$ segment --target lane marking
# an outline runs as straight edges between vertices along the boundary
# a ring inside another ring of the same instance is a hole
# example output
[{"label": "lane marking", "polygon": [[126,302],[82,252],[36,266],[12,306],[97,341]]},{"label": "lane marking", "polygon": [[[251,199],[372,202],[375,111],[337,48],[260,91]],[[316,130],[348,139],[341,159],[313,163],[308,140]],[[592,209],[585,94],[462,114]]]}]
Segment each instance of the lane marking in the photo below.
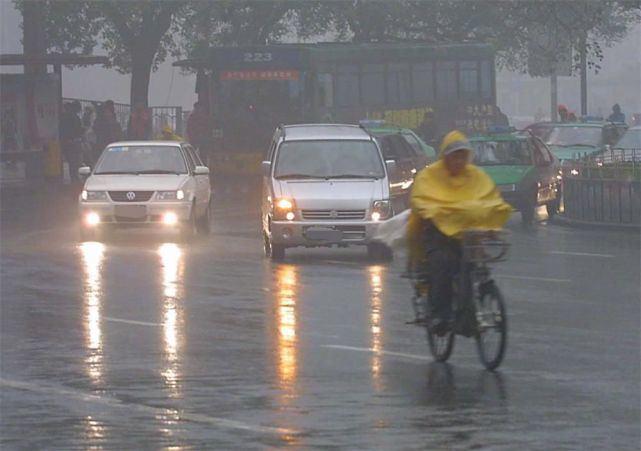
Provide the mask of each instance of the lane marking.
[{"label": "lane marking", "polygon": [[104,320],[111,322],[113,322],[129,324],[145,326],[156,327],[160,327],[163,325],[159,323],[156,323],[146,322],[140,321],[123,319],[110,317],[104,317]]},{"label": "lane marking", "polygon": [[391,351],[379,350],[372,348],[365,348],[348,346],[340,345],[321,345],[321,347],[326,348],[344,350],[360,352],[377,354],[378,355],[387,355],[406,358],[415,360],[426,361],[433,361],[434,359],[430,357],[419,355],[396,352]]},{"label": "lane marking", "polygon": [[142,404],[125,402],[113,397],[101,396],[77,390],[57,386],[43,385],[22,381],[0,378],[0,386],[49,395],[59,395],[85,402],[94,403],[116,408],[135,410],[151,414],[155,418],[160,415],[171,415],[177,417],[175,419],[207,424],[217,427],[229,429],[243,430],[258,433],[278,435],[299,435],[300,431],[278,427],[257,425],[223,418],[188,412],[171,408],[154,407]]},{"label": "lane marking", "polygon": [[524,276],[509,275],[499,274],[494,275],[499,278],[518,280],[539,281],[545,282],[566,283],[570,283],[573,282],[569,279],[546,278],[542,277]]},{"label": "lane marking", "polygon": [[614,258],[615,256],[616,255],[609,254],[589,253],[579,252],[575,252],[553,251],[549,251],[548,254],[558,255],[579,256],[591,257],[606,258]]}]

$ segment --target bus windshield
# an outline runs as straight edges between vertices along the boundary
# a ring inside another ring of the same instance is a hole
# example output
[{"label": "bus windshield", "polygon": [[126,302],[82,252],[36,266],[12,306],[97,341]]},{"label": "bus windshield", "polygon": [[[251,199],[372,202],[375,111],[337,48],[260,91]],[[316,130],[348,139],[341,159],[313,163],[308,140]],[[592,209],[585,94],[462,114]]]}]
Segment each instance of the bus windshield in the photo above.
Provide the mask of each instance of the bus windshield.
[{"label": "bus windshield", "polygon": [[383,178],[385,174],[380,154],[375,144],[371,141],[361,141],[357,140],[345,141],[334,140],[324,141],[313,141],[292,141],[283,143],[279,148],[274,175],[276,179],[317,178],[327,179],[332,178]]},{"label": "bus windshield", "polygon": [[482,166],[493,165],[532,165],[532,160],[527,141],[484,141],[482,142],[474,142],[473,145],[475,152],[474,159],[474,163]]}]

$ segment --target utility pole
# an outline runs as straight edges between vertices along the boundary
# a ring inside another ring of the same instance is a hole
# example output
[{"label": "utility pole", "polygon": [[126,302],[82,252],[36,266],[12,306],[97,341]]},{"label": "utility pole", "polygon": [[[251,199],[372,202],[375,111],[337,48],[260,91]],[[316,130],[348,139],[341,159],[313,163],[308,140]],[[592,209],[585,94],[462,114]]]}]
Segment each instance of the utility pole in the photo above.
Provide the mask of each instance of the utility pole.
[{"label": "utility pole", "polygon": [[558,101],[558,83],[556,69],[554,66],[551,71],[550,80],[551,107],[550,112],[550,116],[553,123],[558,121],[557,111]]},{"label": "utility pole", "polygon": [[579,45],[580,57],[580,74],[581,110],[581,115],[584,116],[588,115],[588,111],[587,90],[587,32],[583,32],[580,41]]}]

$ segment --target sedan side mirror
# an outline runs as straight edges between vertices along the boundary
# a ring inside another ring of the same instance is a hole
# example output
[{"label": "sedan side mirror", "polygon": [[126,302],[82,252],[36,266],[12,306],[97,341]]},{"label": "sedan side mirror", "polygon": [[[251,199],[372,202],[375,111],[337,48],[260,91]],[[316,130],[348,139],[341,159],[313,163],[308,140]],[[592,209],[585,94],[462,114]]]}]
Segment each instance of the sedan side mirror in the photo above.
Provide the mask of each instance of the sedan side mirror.
[{"label": "sedan side mirror", "polygon": [[87,166],[83,166],[78,169],[78,172],[79,176],[83,177],[87,177],[91,175],[91,167]]},{"label": "sedan side mirror", "polygon": [[194,170],[194,175],[209,175],[210,171],[208,167],[204,166],[196,166],[196,167]]},{"label": "sedan side mirror", "polygon": [[395,160],[386,160],[385,162],[387,169],[388,175],[393,174],[397,171],[397,164]]},{"label": "sedan side mirror", "polygon": [[270,175],[271,169],[272,166],[270,161],[263,161],[261,165],[262,165],[262,172],[265,177],[267,177]]}]

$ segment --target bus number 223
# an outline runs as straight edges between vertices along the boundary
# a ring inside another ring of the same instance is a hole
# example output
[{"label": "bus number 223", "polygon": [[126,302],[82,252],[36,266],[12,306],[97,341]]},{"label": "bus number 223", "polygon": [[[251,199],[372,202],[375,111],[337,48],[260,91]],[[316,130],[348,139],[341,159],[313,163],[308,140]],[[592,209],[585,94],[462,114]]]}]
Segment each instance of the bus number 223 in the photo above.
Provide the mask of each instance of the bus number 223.
[{"label": "bus number 223", "polygon": [[245,53],[244,52],[243,57],[244,62],[268,62],[272,61],[272,53]]}]

